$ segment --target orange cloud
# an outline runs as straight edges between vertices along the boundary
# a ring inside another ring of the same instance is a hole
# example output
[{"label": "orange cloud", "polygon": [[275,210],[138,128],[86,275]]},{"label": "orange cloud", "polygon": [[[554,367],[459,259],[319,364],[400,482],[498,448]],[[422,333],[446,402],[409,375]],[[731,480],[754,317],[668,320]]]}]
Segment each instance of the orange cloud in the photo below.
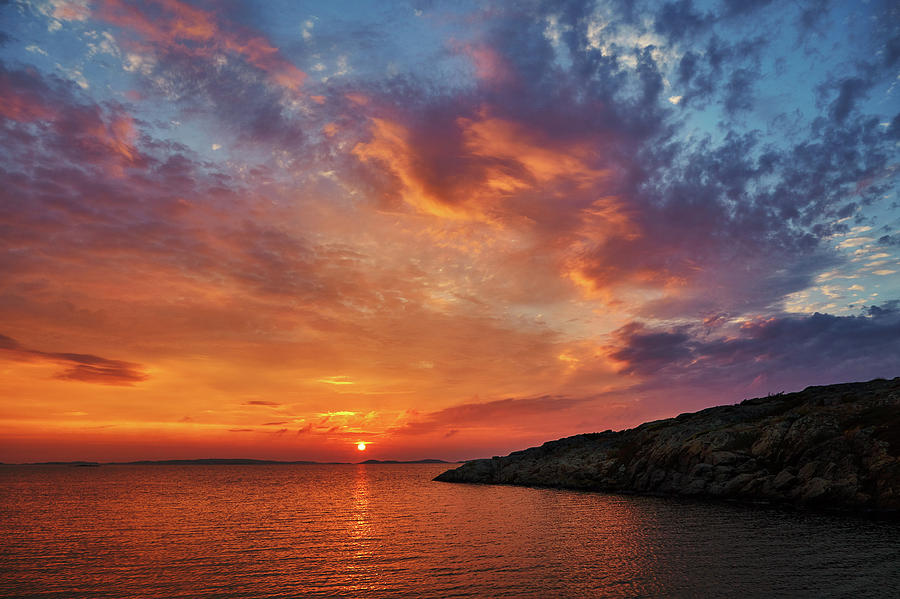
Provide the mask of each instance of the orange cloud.
[{"label": "orange cloud", "polygon": [[[600,185],[608,178],[608,171],[592,167],[592,146],[586,143],[552,143],[534,130],[512,121],[490,116],[488,109],[483,109],[473,118],[460,117],[445,131],[415,131],[395,120],[375,117],[371,118],[370,139],[355,146],[351,153],[362,162],[377,164],[395,176],[395,191],[405,203],[419,212],[444,218],[493,222],[517,216],[510,203],[518,193],[542,191],[546,202],[553,202],[557,185],[577,191]],[[609,212],[611,203],[603,208]]]},{"label": "orange cloud", "polygon": [[371,121],[371,141],[357,144],[351,152],[364,163],[373,162],[385,167],[398,178],[399,186],[398,191],[403,201],[418,211],[447,218],[461,218],[465,216],[430,192],[419,174],[420,168],[416,151],[411,142],[409,130],[400,123],[374,117]]},{"label": "orange cloud", "polygon": [[107,173],[111,175],[121,177],[123,173],[122,167],[132,165],[139,159],[139,153],[135,146],[137,135],[134,125],[134,120],[127,114],[114,114],[105,122],[101,121],[86,129],[86,133],[92,138],[94,142],[104,147],[111,157],[115,158],[115,163]]},{"label": "orange cloud", "polygon": [[220,27],[214,13],[187,4],[178,0],[156,0],[144,6],[126,4],[120,0],[102,0],[96,16],[119,27],[134,31],[147,41],[160,46],[163,51],[175,48],[189,55],[210,58],[217,52],[229,52],[237,55],[264,72],[272,83],[291,92],[298,92],[306,79],[306,74],[283,57],[279,51],[264,37],[244,29],[236,30]]},{"label": "orange cloud", "polygon": [[605,171],[588,166],[592,147],[588,144],[572,143],[564,145],[550,145],[538,135],[526,127],[511,121],[489,116],[484,109],[476,119],[459,119],[465,149],[473,156],[484,158],[487,162],[485,169],[485,185],[499,193],[510,192],[537,184],[542,185],[559,178],[564,178],[579,188],[601,184],[609,174]]}]

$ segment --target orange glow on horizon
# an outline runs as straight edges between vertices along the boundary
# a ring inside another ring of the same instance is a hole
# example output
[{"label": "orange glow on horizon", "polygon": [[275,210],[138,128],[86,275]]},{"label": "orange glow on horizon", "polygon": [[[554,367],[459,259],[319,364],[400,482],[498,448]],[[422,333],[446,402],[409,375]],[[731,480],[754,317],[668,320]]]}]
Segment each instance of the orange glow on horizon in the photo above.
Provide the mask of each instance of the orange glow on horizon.
[{"label": "orange glow on horizon", "polygon": [[[372,10],[317,11],[302,3],[256,3],[252,20],[241,3],[184,0],[44,0],[2,13],[16,35],[4,42],[0,71],[0,272],[0,462],[227,458],[358,463],[373,442],[378,460],[469,459],[498,455],[568,435],[627,427],[703,407],[815,384],[888,376],[897,370],[900,231],[887,195],[893,167],[883,161],[899,127],[867,91],[887,88],[870,68],[836,79],[842,64],[866,64],[830,52],[823,69],[791,68],[757,81],[753,59],[727,52],[721,70],[738,74],[701,101],[691,100],[713,65],[706,36],[745,33],[704,26],[689,35],[611,10],[558,10],[546,3],[486,8],[453,2],[391,10],[391,28]],[[750,107],[790,82],[785,114],[801,114],[788,139],[779,127],[755,128],[769,107]],[[859,168],[828,162],[863,122]],[[785,76],[833,73],[801,93]],[[356,31],[379,31],[379,51],[353,40]],[[681,55],[696,60],[696,80],[681,78]],[[747,36],[757,59],[765,45]]]}]

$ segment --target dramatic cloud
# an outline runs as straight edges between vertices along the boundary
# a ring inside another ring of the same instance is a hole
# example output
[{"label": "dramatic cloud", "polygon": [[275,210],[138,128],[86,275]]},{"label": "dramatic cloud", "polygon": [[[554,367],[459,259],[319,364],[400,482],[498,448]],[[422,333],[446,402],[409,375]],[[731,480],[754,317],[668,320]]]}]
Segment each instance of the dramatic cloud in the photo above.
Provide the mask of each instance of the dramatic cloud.
[{"label": "dramatic cloud", "polygon": [[141,365],[118,360],[112,360],[88,354],[53,352],[46,352],[27,348],[7,336],[0,335],[0,356],[12,360],[49,362],[63,366],[64,370],[56,375],[57,379],[96,383],[110,385],[132,385],[146,380],[147,376],[142,370]]},{"label": "dramatic cloud", "polygon": [[[820,372],[831,381],[843,380],[849,376],[865,379],[892,376],[900,367],[900,311],[895,300],[881,306],[871,306],[862,314],[854,316],[838,316],[816,313],[809,316],[774,316],[747,321],[715,337],[700,329],[654,330],[637,323],[630,323],[613,334],[617,344],[610,346],[609,356],[621,364],[620,371],[626,374],[645,374],[664,380],[702,385],[729,381],[746,383],[760,377],[788,380],[815,376]],[[789,377],[785,367],[786,363],[790,365]]]},{"label": "dramatic cloud", "polygon": [[[199,60],[216,60],[220,52],[236,55],[265,73],[272,83],[292,91],[298,91],[307,75],[282,57],[278,49],[274,47],[262,36],[237,26],[221,27],[215,14],[179,0],[161,0],[134,5],[117,0],[103,0],[98,3],[97,17],[136,34],[156,52]],[[136,51],[145,49],[140,42],[132,42]]]},{"label": "dramatic cloud", "polygon": [[[173,454],[346,459],[364,439],[381,458],[474,457],[577,432],[629,425],[695,408],[813,384],[895,375],[900,256],[897,186],[900,117],[895,106],[900,30],[895,3],[733,2],[578,0],[562,3],[374,3],[346,8],[323,3],[245,5],[187,0],[0,3],[0,179],[0,322],[3,326],[2,420],[32,459],[89,458],[48,453],[103,444],[122,459],[145,438],[165,438]],[[91,349],[85,354],[37,350],[46,347]],[[76,380],[119,386],[71,385]]]}]

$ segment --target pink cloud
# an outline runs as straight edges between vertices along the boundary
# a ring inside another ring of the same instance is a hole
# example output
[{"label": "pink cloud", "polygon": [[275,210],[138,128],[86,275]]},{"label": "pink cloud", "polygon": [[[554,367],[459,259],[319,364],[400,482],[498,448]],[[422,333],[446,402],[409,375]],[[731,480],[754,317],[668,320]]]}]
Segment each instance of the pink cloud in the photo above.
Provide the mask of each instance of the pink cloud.
[{"label": "pink cloud", "polygon": [[245,28],[225,27],[213,13],[177,0],[158,0],[141,5],[131,5],[118,0],[103,0],[95,13],[96,17],[135,33],[159,53],[177,52],[188,55],[196,59],[211,60],[217,52],[225,52],[241,57],[248,63],[264,72],[273,84],[293,93],[299,92],[307,75],[282,56],[281,52],[264,37]]}]

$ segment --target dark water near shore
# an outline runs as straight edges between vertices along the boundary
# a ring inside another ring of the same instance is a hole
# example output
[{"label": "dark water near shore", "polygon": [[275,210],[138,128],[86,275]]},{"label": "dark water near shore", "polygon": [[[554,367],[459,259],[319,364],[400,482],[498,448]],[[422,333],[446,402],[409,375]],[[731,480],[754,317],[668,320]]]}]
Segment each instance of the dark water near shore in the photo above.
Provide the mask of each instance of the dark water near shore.
[{"label": "dark water near shore", "polygon": [[728,597],[900,597],[900,523],[660,499],[513,487],[460,485],[430,482],[446,465],[206,466],[0,467],[0,597],[219,597]]}]

